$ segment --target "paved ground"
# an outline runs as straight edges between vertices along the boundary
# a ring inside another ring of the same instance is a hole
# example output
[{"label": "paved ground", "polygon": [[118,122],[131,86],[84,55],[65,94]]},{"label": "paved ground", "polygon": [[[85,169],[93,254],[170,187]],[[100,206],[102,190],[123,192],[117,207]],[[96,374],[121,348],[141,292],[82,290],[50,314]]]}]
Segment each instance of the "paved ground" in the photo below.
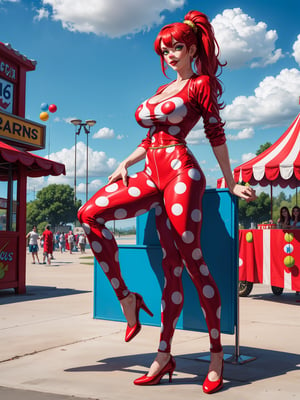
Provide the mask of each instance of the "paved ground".
[{"label": "paved ground", "polygon": [[[158,386],[144,388],[133,386],[132,381],[146,371],[155,354],[160,328],[145,326],[133,342],[124,343],[125,323],[95,320],[92,316],[93,292],[93,268],[88,259],[81,259],[79,254],[56,254],[52,266],[32,265],[29,256],[27,262],[27,295],[15,295],[12,290],[0,291],[0,400],[72,400],[88,399],[111,400],[160,399],[173,400],[185,398],[192,400],[206,397],[201,386],[207,371],[208,364],[198,358],[208,354],[208,335],[202,333],[178,330],[174,336],[173,351],[177,364],[172,385],[165,380]],[[256,360],[242,365],[226,363],[224,369],[225,386],[222,391],[214,394],[214,398],[248,400],[300,400],[300,321],[299,314],[300,296],[296,296],[294,292],[286,291],[279,297],[274,296],[268,286],[256,285],[248,298],[240,298],[240,355],[245,356],[255,356]],[[223,335],[225,354],[234,354],[235,336]]]}]

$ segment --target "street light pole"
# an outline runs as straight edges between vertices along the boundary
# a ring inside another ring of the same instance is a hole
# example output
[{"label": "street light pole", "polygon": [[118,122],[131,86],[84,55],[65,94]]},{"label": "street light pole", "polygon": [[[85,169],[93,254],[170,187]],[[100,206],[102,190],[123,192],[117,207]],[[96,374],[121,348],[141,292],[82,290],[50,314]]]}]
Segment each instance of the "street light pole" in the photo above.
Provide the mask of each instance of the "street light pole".
[{"label": "street light pole", "polygon": [[88,120],[84,123],[79,119],[73,119],[70,121],[77,129],[75,132],[75,142],[74,173],[74,205],[76,201],[76,184],[77,184],[76,180],[77,154],[76,156],[77,150],[77,135],[79,135],[81,131],[82,127],[83,127],[87,137],[86,144],[86,203],[88,199],[88,136],[90,132],[90,128],[96,124],[96,120]]},{"label": "street light pole", "polygon": [[86,136],[86,203],[88,200],[88,138],[90,130],[85,130]]}]

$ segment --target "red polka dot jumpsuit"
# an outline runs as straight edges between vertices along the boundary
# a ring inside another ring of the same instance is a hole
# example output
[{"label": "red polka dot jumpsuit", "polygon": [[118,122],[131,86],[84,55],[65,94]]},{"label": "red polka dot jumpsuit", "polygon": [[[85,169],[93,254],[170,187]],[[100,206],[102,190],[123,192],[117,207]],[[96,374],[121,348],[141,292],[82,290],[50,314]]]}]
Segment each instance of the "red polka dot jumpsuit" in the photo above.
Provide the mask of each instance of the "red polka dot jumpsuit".
[{"label": "red polka dot jumpsuit", "polygon": [[[225,143],[223,125],[220,119],[216,95],[211,88],[209,77],[194,75],[177,94],[158,102],[151,98],[143,102],[136,111],[135,115],[139,124],[149,129],[146,137],[139,145],[147,150],[144,170],[129,177],[127,186],[120,180],[102,188],[78,211],[78,216],[89,240],[93,252],[120,300],[128,295],[129,291],[121,275],[118,257],[118,248],[112,234],[105,226],[106,221],[135,217],[155,207],[157,228],[163,252],[163,267],[165,278],[165,285],[162,296],[162,321],[159,351],[170,352],[172,338],[183,304],[183,291],[181,275],[185,266],[197,290],[202,309],[207,323],[212,352],[222,351],[220,340],[220,317],[221,311],[219,291],[203,258],[200,240],[200,233],[202,221],[202,198],[205,188],[205,178],[195,158],[186,145],[185,138],[202,116],[206,135],[213,147]],[[158,89],[156,95],[162,93],[167,85]]]}]

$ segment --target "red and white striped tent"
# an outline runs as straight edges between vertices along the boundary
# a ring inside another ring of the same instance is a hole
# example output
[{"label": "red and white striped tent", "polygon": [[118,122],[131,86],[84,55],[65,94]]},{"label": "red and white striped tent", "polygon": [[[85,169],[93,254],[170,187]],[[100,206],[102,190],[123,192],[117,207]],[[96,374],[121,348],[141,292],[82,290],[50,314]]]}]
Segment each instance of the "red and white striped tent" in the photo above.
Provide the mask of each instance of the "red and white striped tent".
[{"label": "red and white striped tent", "polygon": [[[233,172],[235,182],[246,182],[252,185],[258,185],[265,186],[269,185],[274,186],[278,185],[283,188],[288,187],[295,188],[300,186],[300,113],[290,126],[278,140],[271,146],[259,155],[254,158],[235,168]],[[220,178],[217,182],[217,188],[227,187],[224,178]]]}]

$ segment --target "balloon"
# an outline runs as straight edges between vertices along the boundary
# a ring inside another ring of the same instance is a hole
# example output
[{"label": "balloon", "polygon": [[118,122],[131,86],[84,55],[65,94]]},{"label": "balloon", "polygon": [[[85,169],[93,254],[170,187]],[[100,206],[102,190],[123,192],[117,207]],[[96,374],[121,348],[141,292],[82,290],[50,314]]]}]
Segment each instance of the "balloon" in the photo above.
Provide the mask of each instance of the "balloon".
[{"label": "balloon", "polygon": [[43,121],[47,121],[49,117],[49,114],[48,113],[44,111],[45,112],[41,112],[40,115],[40,119]]},{"label": "balloon", "polygon": [[54,104],[50,104],[48,108],[51,113],[53,113],[57,111],[57,106]]},{"label": "balloon", "polygon": [[48,109],[48,104],[46,103],[42,103],[40,108],[41,108],[42,111],[47,111]]}]

